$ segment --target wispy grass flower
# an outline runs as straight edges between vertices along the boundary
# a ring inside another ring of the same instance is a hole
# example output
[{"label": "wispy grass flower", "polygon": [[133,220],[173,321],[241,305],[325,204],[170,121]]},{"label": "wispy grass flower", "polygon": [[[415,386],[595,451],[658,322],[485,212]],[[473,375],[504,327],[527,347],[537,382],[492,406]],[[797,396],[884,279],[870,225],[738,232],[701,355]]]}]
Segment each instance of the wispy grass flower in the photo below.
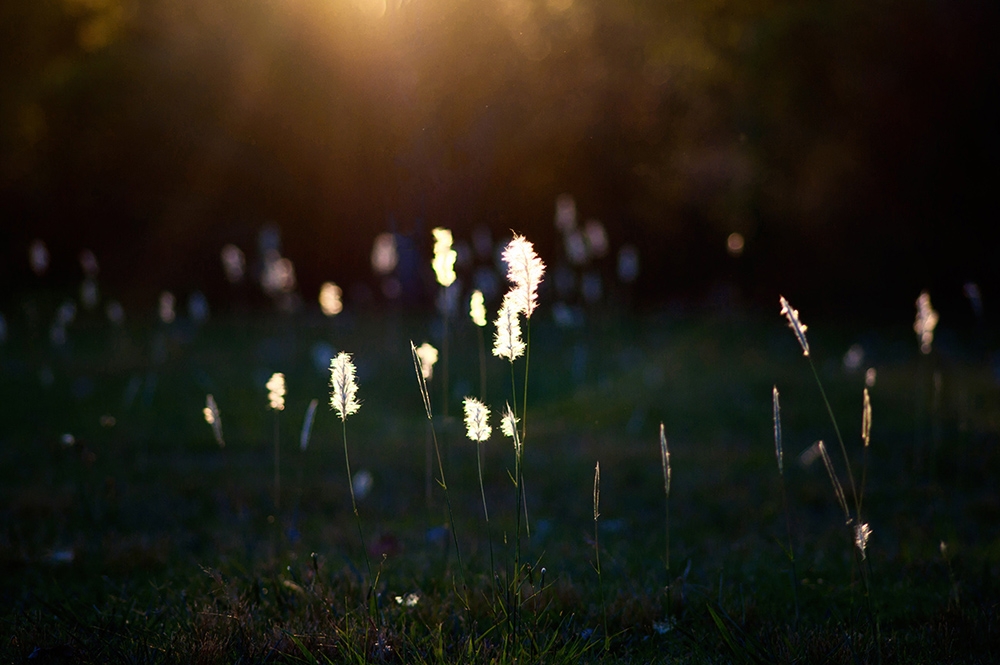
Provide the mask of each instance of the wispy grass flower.
[{"label": "wispy grass flower", "polygon": [[501,431],[504,436],[514,439],[515,451],[518,455],[520,452],[519,436],[517,430],[517,424],[520,419],[516,418],[508,402],[501,419]]},{"label": "wispy grass flower", "polygon": [[284,410],[285,402],[284,398],[286,393],[284,373],[273,373],[266,385],[268,392],[269,408],[276,411]]},{"label": "wispy grass flower", "polygon": [[496,329],[493,350],[493,355],[508,359],[511,363],[520,356],[524,355],[526,346],[521,337],[520,312],[514,298],[508,295],[503,301],[494,324]]},{"label": "wispy grass flower", "polygon": [[511,292],[514,296],[514,304],[529,320],[537,305],[537,292],[545,271],[545,265],[537,255],[532,243],[516,233],[503,252],[502,257],[508,267],[507,278],[515,285]]},{"label": "wispy grass flower", "polygon": [[432,230],[434,239],[432,267],[439,284],[444,287],[450,286],[456,279],[454,268],[457,257],[456,251],[452,249],[453,237],[450,230],[439,227]]},{"label": "wispy grass flower", "polygon": [[470,397],[465,397],[463,404],[467,434],[468,438],[476,443],[477,455],[477,467],[483,508],[487,531],[490,555],[491,577],[494,581],[494,592],[496,593],[495,583],[496,571],[489,516],[485,494],[482,469],[481,443],[488,441],[492,433],[492,429],[489,423],[490,410],[480,400]]},{"label": "wispy grass flower", "polygon": [[437,280],[442,288],[439,301],[442,318],[442,350],[443,354],[441,383],[442,387],[442,402],[444,418],[448,418],[449,408],[448,398],[449,372],[448,356],[449,352],[449,339],[448,322],[454,303],[454,299],[449,297],[449,289],[456,280],[456,275],[454,268],[457,257],[457,253],[452,247],[453,238],[450,230],[439,227],[432,230],[434,241],[432,265]]},{"label": "wispy grass flower", "polygon": [[221,416],[218,406],[212,394],[208,394],[206,400],[206,405],[203,410],[203,414],[206,421],[212,428],[215,439],[220,448],[224,448],[225,446],[222,429]]},{"label": "wispy grass flower", "polygon": [[779,300],[781,307],[780,314],[787,317],[790,327],[795,334],[803,351],[803,356],[809,356],[809,345],[805,334],[807,330],[807,326],[801,323],[798,311],[792,308],[784,297],[780,295]]},{"label": "wispy grass flower", "polygon": [[275,507],[280,511],[280,448],[278,412],[284,410],[285,404],[285,378],[283,373],[273,373],[266,385],[268,393],[269,408],[275,412],[274,421],[274,465]]},{"label": "wispy grass flower", "polygon": [[470,317],[475,325],[479,327],[485,327],[487,323],[484,294],[479,290],[473,290],[470,300]]},{"label": "wispy grass flower", "polygon": [[492,432],[492,429],[488,422],[490,411],[482,402],[475,398],[467,397],[463,400],[463,405],[468,438],[477,442],[483,442],[489,439]]},{"label": "wispy grass flower", "polygon": [[359,410],[360,404],[357,400],[356,368],[351,359],[351,355],[345,352],[340,352],[331,362],[331,405],[337,412],[342,421]]},{"label": "wispy grass flower", "polygon": [[480,398],[486,400],[486,362],[485,343],[483,329],[487,324],[487,318],[484,295],[480,290],[474,290],[470,299],[470,317],[475,325],[477,334],[479,353],[480,377]]},{"label": "wispy grass flower", "polygon": [[872,532],[872,531],[867,523],[860,523],[855,525],[854,529],[855,539],[855,544],[863,561],[866,557],[866,550],[868,541]]},{"label": "wispy grass flower", "polygon": [[368,600],[373,618],[377,615],[377,600],[374,593],[374,579],[360,520],[350,463],[346,431],[346,418],[360,410],[360,404],[357,400],[356,368],[349,353],[341,352],[331,360],[331,407],[337,411],[342,423],[345,463],[353,509],[355,517],[361,546],[369,578]]}]

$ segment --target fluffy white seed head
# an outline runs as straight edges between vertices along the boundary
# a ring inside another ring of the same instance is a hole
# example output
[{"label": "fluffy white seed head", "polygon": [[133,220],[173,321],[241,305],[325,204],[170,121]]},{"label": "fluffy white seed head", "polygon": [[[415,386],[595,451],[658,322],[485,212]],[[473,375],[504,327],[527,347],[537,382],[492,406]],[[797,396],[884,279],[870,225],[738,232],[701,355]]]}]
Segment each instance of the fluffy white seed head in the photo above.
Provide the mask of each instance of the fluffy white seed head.
[{"label": "fluffy white seed head", "polygon": [[521,338],[520,310],[509,292],[504,299],[494,324],[496,328],[493,351],[493,355],[502,358],[506,358],[511,362],[525,353],[525,345]]},{"label": "fluffy white seed head", "polygon": [[269,408],[278,411],[283,410],[285,405],[285,378],[283,373],[274,373],[269,380],[266,385],[268,392]]},{"label": "fluffy white seed head", "polygon": [[355,379],[356,369],[351,359],[351,355],[345,352],[341,352],[331,360],[331,405],[337,412],[342,421],[359,410],[360,404],[356,398],[358,387]]},{"label": "fluffy white seed head", "polygon": [[519,433],[517,429],[517,424],[520,420],[514,416],[514,413],[508,402],[501,417],[501,430],[504,435],[513,439],[515,454],[519,458],[521,454],[522,445]]},{"label": "fluffy white seed head", "polygon": [[789,322],[789,326],[795,334],[803,350],[803,356],[809,356],[809,346],[806,337],[807,326],[800,322],[798,311],[792,308],[784,297],[780,295],[779,300],[781,307],[780,314],[786,316]]},{"label": "fluffy white seed head", "polygon": [[481,327],[485,327],[487,323],[484,294],[479,290],[474,290],[471,296],[470,303],[470,316],[475,325]]},{"label": "fluffy white seed head", "polygon": [[866,550],[869,539],[872,533],[872,531],[867,523],[856,524],[854,528],[855,542],[857,548],[859,549],[862,559],[866,559]]},{"label": "fluffy white seed head", "polygon": [[438,227],[432,230],[434,241],[432,267],[435,273],[438,283],[445,287],[450,286],[456,279],[454,268],[458,253],[452,249],[452,234],[450,230]]},{"label": "fluffy white seed head", "polygon": [[468,439],[478,442],[484,442],[488,440],[492,432],[492,428],[488,423],[490,412],[488,408],[480,400],[470,397],[466,397],[463,402],[463,406]]},{"label": "fluffy white seed head", "polygon": [[536,254],[532,243],[528,241],[522,236],[515,234],[503,252],[502,257],[508,267],[507,278],[514,285],[510,293],[519,311],[523,312],[529,319],[537,305],[537,291],[545,270],[545,265]]}]

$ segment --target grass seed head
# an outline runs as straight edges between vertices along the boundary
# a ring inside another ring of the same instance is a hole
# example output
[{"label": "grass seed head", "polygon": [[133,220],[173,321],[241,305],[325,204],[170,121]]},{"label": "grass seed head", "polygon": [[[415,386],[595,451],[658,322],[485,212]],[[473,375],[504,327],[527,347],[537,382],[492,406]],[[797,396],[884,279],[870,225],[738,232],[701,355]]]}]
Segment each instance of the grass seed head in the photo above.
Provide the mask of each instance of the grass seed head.
[{"label": "grass seed head", "polygon": [[521,338],[521,327],[519,317],[520,311],[511,291],[504,299],[494,324],[496,328],[493,351],[493,355],[502,358],[507,358],[510,362],[524,354],[526,347]]},{"label": "grass seed head", "polygon": [[476,442],[484,442],[489,439],[492,432],[492,428],[488,423],[490,412],[488,408],[478,399],[471,397],[465,397],[463,403],[467,433],[468,438]]},{"label": "grass seed head", "polygon": [[855,525],[854,531],[855,537],[855,546],[859,549],[862,559],[866,559],[866,548],[872,531],[867,523]]},{"label": "grass seed head", "polygon": [[432,266],[438,283],[445,287],[450,286],[456,279],[454,268],[458,253],[452,247],[452,234],[450,230],[439,227],[432,230],[434,241]]},{"label": "grass seed head", "polygon": [[515,306],[529,319],[537,305],[537,291],[545,271],[545,265],[534,251],[533,244],[516,233],[503,252],[502,257],[508,267],[507,278],[515,285],[509,293]]},{"label": "grass seed head", "polygon": [[268,392],[269,407],[273,410],[280,411],[284,409],[285,403],[284,397],[286,392],[285,385],[285,378],[283,373],[273,373],[266,385]]},{"label": "grass seed head", "polygon": [[803,350],[803,356],[809,356],[809,346],[806,337],[807,326],[800,322],[798,311],[792,308],[784,297],[780,295],[779,300],[781,307],[780,314],[788,318],[790,328],[793,330]]},{"label": "grass seed head", "polygon": [[508,402],[501,417],[501,430],[504,435],[514,440],[515,453],[520,453],[520,440],[517,428],[518,418],[516,418]]},{"label": "grass seed head", "polygon": [[337,412],[342,421],[359,410],[360,404],[356,398],[358,387],[355,379],[356,369],[351,359],[351,354],[341,351],[336,357],[331,360],[331,379],[330,384],[332,388],[331,399],[331,405]]},{"label": "grass seed head", "polygon": [[470,316],[475,325],[484,328],[487,324],[484,294],[479,290],[474,290],[471,296],[470,303]]},{"label": "grass seed head", "polygon": [[870,439],[870,434],[872,419],[872,412],[869,393],[867,388],[865,388],[863,394],[863,411],[862,436],[865,448],[869,447]]}]

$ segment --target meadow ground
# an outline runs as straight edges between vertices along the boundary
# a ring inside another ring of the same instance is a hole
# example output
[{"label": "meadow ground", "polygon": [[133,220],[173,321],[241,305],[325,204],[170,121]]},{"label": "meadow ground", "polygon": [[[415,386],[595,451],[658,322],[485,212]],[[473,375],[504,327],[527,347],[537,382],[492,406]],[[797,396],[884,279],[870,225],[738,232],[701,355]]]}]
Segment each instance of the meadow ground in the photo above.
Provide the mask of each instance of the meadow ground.
[{"label": "meadow ground", "polygon": [[[443,490],[427,483],[429,433],[408,344],[438,341],[431,318],[389,312],[333,318],[223,315],[199,328],[187,322],[117,327],[81,316],[61,347],[52,347],[46,330],[11,330],[0,356],[0,660],[7,662],[617,662],[988,663],[1000,658],[995,642],[1000,616],[1000,388],[982,337],[947,334],[922,356],[907,320],[891,329],[809,321],[813,355],[859,481],[865,464],[861,435],[865,369],[877,370],[871,393],[873,421],[862,512],[873,531],[862,563],[822,462],[807,453],[818,439],[826,440],[843,483],[847,470],[813,375],[778,311],[769,317],[650,314],[594,316],[580,329],[562,329],[540,317],[533,325],[523,480],[530,533],[520,539],[525,571],[519,606],[508,585],[514,556],[513,448],[495,420],[510,392],[510,366],[490,356],[485,401],[494,412],[494,435],[481,451],[497,576],[493,578],[474,450],[461,421],[461,396],[480,393],[477,331],[464,320],[451,324],[446,418],[441,362],[429,387],[463,566],[455,555]],[[329,408],[329,359],[340,349],[355,354],[362,409],[345,422],[353,470],[371,473],[371,490],[359,493],[360,522],[376,574],[377,609],[366,607],[367,577],[345,473],[341,422]],[[281,457],[281,505],[276,510],[273,488],[275,413],[267,409],[265,382],[278,370],[287,377],[287,409],[277,414]],[[793,587],[772,423],[772,390],[781,392],[785,478],[797,583]],[[663,421],[671,455],[669,573],[659,423]],[[226,446],[220,449],[201,413],[210,392],[219,405]],[[593,472],[601,462],[599,537],[601,579],[595,572]],[[299,449],[303,415],[314,397],[320,401],[307,449]],[[845,367],[843,355],[856,342],[865,352],[857,369]]]}]

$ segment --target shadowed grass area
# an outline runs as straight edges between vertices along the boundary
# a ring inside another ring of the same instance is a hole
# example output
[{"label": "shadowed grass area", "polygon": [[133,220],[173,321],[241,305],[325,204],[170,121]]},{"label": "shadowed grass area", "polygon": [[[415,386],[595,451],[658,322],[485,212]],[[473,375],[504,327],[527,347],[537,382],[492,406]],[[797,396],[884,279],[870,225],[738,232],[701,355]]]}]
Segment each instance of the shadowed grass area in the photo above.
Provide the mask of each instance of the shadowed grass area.
[{"label": "shadowed grass area", "polygon": [[[469,589],[467,610],[458,593],[461,579],[441,488],[425,502],[426,419],[410,356],[410,341],[434,340],[428,319],[387,314],[356,318],[220,318],[197,330],[184,324],[114,330],[84,318],[56,350],[40,332],[13,328],[2,353],[0,452],[0,630],[0,659],[18,662],[33,654],[44,662],[580,662],[991,662],[999,656],[990,640],[1000,601],[1000,502],[994,486],[999,471],[1000,391],[988,365],[957,338],[922,357],[908,328],[868,331],[816,323],[809,329],[813,355],[857,471],[860,467],[863,370],[874,367],[872,440],[864,503],[873,534],[867,551],[880,641],[868,613],[849,535],[822,464],[797,459],[819,439],[834,439],[825,408],[795,340],[779,318],[643,316],[599,319],[576,331],[533,321],[529,426],[524,463],[530,538],[522,538],[522,559],[531,563],[522,609],[523,639],[513,642],[504,617],[510,602],[495,599],[474,448],[458,420],[435,419]],[[329,358],[341,349],[355,355],[362,408],[350,421],[351,468],[371,472],[375,483],[359,505],[377,585],[379,616],[366,613],[364,595],[368,585],[345,476],[340,423],[328,405]],[[497,433],[483,447],[483,477],[501,582],[512,568],[515,506],[512,445]],[[456,322],[450,342],[450,413],[461,413],[461,398],[479,389],[476,331]],[[795,626],[781,486],[774,455],[771,399],[774,384],[781,390],[786,479],[802,616]],[[279,512],[273,502],[273,422],[263,386],[272,372],[284,372],[288,391],[280,422],[283,495]],[[671,452],[670,573],[666,574],[663,482],[658,435],[663,420]],[[490,361],[486,402],[498,414],[509,391],[509,364]],[[593,474],[596,461],[601,467],[599,540],[609,651],[594,556]],[[227,446],[220,450],[201,413],[209,392],[219,405]],[[299,450],[299,430],[311,399],[321,400],[308,449]],[[840,357],[860,337],[867,359],[858,371],[845,370]],[[442,391],[432,381],[429,392],[437,414]]]}]

